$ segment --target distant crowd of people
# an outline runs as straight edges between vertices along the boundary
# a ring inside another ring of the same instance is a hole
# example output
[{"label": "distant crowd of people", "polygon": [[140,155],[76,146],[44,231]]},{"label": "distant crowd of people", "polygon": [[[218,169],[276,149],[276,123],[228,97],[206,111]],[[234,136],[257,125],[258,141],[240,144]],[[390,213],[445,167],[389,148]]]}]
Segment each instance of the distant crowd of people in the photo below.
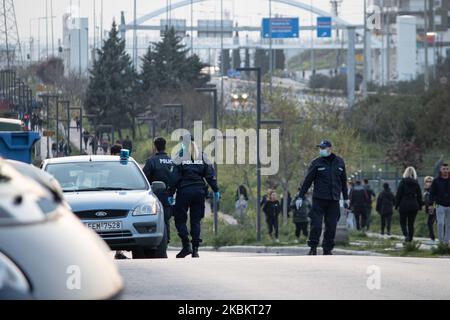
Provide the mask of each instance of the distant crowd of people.
[{"label": "distant crowd of people", "polygon": [[110,135],[105,133],[101,134],[97,132],[92,134],[85,129],[82,134],[84,145],[84,149],[86,153],[89,146],[91,149],[91,153],[94,155],[102,154],[105,155],[111,154],[112,148],[119,149],[128,149],[131,155],[133,151],[133,145],[132,141],[128,135],[122,142],[120,139],[116,140],[114,144],[111,141]]},{"label": "distant crowd of people", "polygon": [[[428,176],[424,178],[424,187],[423,192],[419,183],[416,170],[412,167],[408,167],[405,171],[395,194],[388,183],[383,183],[383,190],[376,196],[367,179],[349,182],[348,191],[349,204],[348,215],[352,217],[352,226],[359,231],[369,231],[371,226],[373,206],[380,217],[380,234],[385,235],[391,235],[392,225],[392,218],[396,209],[399,213],[400,219],[400,226],[406,242],[412,242],[414,238],[416,218],[422,208],[427,216],[427,222],[429,237],[432,241],[436,242],[435,227],[437,223],[437,237],[440,243],[450,243],[450,173],[449,164],[441,163],[438,177]],[[277,193],[274,189],[268,189],[260,204],[265,216],[269,235],[275,242],[279,242],[279,217],[282,213],[284,202],[282,197],[279,201]],[[288,216],[292,212],[292,221],[295,225],[296,242],[298,242],[302,234],[308,239],[310,218],[313,209],[312,202],[312,193],[310,189],[303,201],[301,207],[297,209],[295,204],[298,194],[293,200],[288,192]],[[236,192],[236,211],[238,215],[247,210],[248,204],[248,198],[247,191],[244,186],[240,186]]]}]

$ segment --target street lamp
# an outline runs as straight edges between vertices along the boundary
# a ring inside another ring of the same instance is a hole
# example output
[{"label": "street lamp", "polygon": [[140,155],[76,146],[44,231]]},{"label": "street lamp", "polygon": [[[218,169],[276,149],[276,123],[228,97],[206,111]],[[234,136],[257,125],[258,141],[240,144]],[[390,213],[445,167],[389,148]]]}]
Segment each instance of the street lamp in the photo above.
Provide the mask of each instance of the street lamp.
[{"label": "street lamp", "polygon": [[261,240],[261,209],[260,205],[261,193],[261,170],[260,147],[260,139],[261,117],[261,67],[245,67],[243,68],[237,68],[237,72],[256,72],[257,76],[257,101],[256,120],[257,142],[257,194],[256,213],[257,211],[257,241],[260,242]]},{"label": "street lamp", "polygon": [[[201,93],[212,93],[213,99],[213,127],[216,131],[218,128],[218,111],[217,92],[217,88],[213,87],[209,87],[207,88],[196,88],[195,91]],[[214,220],[214,233],[216,237],[218,233],[218,207],[217,202],[215,197],[213,197]],[[217,161],[214,161],[214,168],[216,176],[217,181],[218,179],[218,172]],[[214,141],[215,147],[215,156],[217,153],[217,138],[216,136]]]}]

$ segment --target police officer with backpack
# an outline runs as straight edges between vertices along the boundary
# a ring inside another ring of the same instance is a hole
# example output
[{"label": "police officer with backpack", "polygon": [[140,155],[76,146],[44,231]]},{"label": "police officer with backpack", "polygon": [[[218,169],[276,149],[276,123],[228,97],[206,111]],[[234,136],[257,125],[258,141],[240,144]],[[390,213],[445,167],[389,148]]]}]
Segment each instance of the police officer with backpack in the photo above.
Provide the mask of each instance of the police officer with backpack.
[{"label": "police officer with backpack", "polygon": [[[173,195],[176,190],[176,197],[175,210],[174,214],[176,227],[183,246],[181,251],[177,254],[176,258],[184,258],[191,254],[194,259],[199,257],[198,251],[201,241],[201,221],[205,214],[205,202],[207,191],[206,181],[213,191],[217,202],[221,199],[217,183],[215,170],[204,154],[200,152],[192,136],[189,134],[182,138],[180,151],[178,155],[174,160],[174,179],[170,190],[169,201],[173,203]],[[191,244],[189,238],[189,231],[187,225],[187,221],[188,209],[190,214],[190,234],[192,239]]]},{"label": "police officer with backpack", "polygon": [[147,160],[143,170],[149,182],[152,183],[156,181],[160,181],[165,183],[167,188],[166,190],[156,191],[155,194],[158,198],[163,206],[164,210],[164,216],[167,230],[168,242],[170,242],[170,221],[172,214],[172,209],[173,203],[169,203],[169,192],[168,190],[171,184],[174,164],[172,160],[165,151],[166,149],[166,139],[159,137],[154,140],[153,146],[154,145],[155,154]]}]

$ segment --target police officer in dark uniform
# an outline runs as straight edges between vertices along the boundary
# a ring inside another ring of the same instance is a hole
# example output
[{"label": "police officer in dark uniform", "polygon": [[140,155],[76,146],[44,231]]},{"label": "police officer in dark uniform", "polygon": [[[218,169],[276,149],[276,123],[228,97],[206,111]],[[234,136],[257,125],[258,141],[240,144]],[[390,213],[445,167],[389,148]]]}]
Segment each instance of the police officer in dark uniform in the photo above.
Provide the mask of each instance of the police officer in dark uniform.
[{"label": "police officer in dark uniform", "polygon": [[170,242],[170,221],[172,214],[172,209],[173,203],[169,203],[169,189],[170,188],[174,165],[172,160],[165,151],[166,149],[166,139],[159,137],[154,140],[155,154],[147,160],[143,170],[149,182],[152,183],[156,181],[160,181],[165,183],[167,188],[166,190],[156,191],[155,194],[158,198],[163,206],[164,210],[164,216],[167,230],[168,242]]},{"label": "police officer in dark uniform", "polygon": [[[205,211],[205,200],[207,193],[206,181],[212,189],[217,202],[221,199],[218,187],[214,168],[203,153],[199,152],[198,148],[190,134],[183,137],[181,145],[181,149],[178,156],[175,160],[173,185],[170,191],[172,196],[176,191],[176,197],[175,210],[174,214],[176,227],[183,246],[181,251],[177,254],[176,258],[184,258],[190,254],[195,258],[199,258],[198,249],[202,241],[201,237],[201,221],[204,217]],[[192,248],[189,240],[189,232],[187,226],[187,213],[189,209],[190,215],[190,233],[192,240]]]},{"label": "police officer in dark uniform", "polygon": [[340,217],[340,201],[342,193],[346,209],[349,206],[348,195],[346,170],[344,160],[333,153],[331,141],[323,140],[318,146],[320,149],[320,157],[312,161],[302,186],[301,186],[298,200],[296,200],[296,208],[300,208],[307,192],[314,182],[313,201],[313,205],[311,213],[311,227],[308,245],[311,249],[309,255],[317,255],[317,249],[322,231],[322,224],[325,219],[325,228],[324,237],[322,245],[324,255],[332,255],[335,243],[334,241],[338,222]]}]

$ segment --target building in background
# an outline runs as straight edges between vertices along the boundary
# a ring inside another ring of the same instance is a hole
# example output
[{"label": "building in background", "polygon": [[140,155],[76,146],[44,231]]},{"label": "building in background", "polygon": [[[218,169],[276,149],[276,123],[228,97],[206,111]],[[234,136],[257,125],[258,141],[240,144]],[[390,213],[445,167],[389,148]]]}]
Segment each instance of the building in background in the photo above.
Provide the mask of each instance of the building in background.
[{"label": "building in background", "polygon": [[62,58],[64,60],[66,72],[71,72],[84,74],[88,71],[89,65],[89,58],[90,54],[89,49],[89,22],[88,18],[78,17],[71,17],[68,13],[63,16]]}]

